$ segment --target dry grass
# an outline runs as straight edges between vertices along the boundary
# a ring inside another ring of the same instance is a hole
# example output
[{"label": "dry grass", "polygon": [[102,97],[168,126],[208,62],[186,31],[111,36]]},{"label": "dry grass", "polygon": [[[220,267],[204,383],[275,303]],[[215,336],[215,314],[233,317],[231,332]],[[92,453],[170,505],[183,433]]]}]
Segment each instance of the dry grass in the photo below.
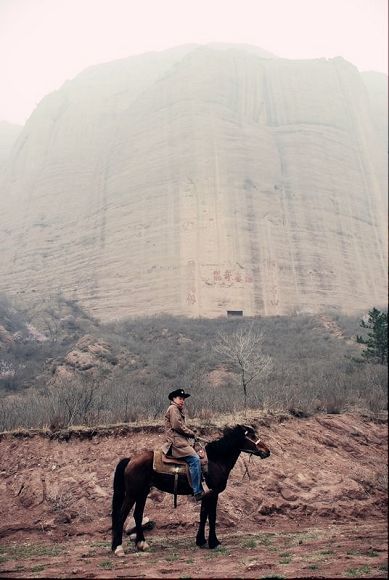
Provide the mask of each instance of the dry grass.
[{"label": "dry grass", "polygon": [[[20,376],[16,374],[0,398],[0,429],[4,431],[27,428],[40,428],[60,432],[76,425],[86,425],[88,429],[117,423],[140,424],[161,420],[167,405],[167,393],[177,387],[184,387],[193,394],[187,409],[191,421],[197,418],[200,424],[217,427],[223,423],[248,420],[251,413],[289,414],[303,418],[318,412],[337,413],[356,409],[377,414],[387,409],[387,367],[360,362],[360,346],[348,338],[359,332],[359,317],[337,317],[336,324],[345,334],[332,335],[317,316],[297,316],[242,319],[189,320],[182,317],[167,316],[144,318],[100,325],[80,312],[72,304],[73,324],[71,329],[60,325],[65,304],[61,301],[56,312],[51,304],[51,316],[56,320],[56,340],[39,345],[31,343],[14,344],[6,356],[25,364]],[[250,329],[263,336],[262,350],[272,359],[272,370],[266,379],[252,381],[247,390],[248,414],[243,413],[245,401],[239,374],[214,348],[216,336]],[[63,367],[65,355],[74,347],[74,342],[85,332],[106,345],[104,356],[96,357],[96,366],[86,371],[67,366],[70,376],[59,380],[57,370]],[[19,317],[13,326],[21,333],[22,323]],[[24,381],[28,374],[30,382],[26,390]]]}]

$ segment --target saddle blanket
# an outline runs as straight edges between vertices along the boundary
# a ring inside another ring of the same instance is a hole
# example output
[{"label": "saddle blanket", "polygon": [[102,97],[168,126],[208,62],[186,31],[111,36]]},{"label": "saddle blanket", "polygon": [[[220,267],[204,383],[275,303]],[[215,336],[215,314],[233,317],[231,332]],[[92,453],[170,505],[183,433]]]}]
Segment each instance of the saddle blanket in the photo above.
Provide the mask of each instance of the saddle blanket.
[{"label": "saddle blanket", "polygon": [[182,460],[180,461],[174,458],[166,457],[166,456],[161,449],[154,449],[153,470],[159,473],[177,475],[175,474],[187,476],[190,483],[190,476],[188,467],[187,463]]}]

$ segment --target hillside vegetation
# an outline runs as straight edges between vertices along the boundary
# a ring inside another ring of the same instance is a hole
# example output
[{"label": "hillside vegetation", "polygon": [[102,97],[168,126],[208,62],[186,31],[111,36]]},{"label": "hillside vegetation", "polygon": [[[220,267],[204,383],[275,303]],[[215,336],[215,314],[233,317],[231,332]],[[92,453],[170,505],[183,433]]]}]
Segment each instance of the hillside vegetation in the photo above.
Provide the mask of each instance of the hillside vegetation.
[{"label": "hillside vegetation", "polygon": [[[364,347],[356,342],[356,335],[365,332],[360,326],[360,318],[332,314],[242,318],[196,319],[168,316],[134,318],[106,324],[97,322],[75,302],[56,296],[28,306],[9,302],[4,296],[0,303],[0,431],[22,427],[49,427],[54,430],[72,425],[93,425],[161,418],[171,389],[181,386],[193,393],[188,403],[188,414],[206,422],[221,414],[242,413],[246,408],[288,412],[296,416],[307,416],[317,412],[338,413],[355,408],[377,412],[387,409],[387,370],[386,366],[366,363],[361,355]],[[247,401],[244,396],[241,369],[216,348],[222,337],[230,338],[239,334],[243,336],[262,337],[251,353],[250,371],[261,356],[272,362],[265,373],[254,375],[247,385]]]}]

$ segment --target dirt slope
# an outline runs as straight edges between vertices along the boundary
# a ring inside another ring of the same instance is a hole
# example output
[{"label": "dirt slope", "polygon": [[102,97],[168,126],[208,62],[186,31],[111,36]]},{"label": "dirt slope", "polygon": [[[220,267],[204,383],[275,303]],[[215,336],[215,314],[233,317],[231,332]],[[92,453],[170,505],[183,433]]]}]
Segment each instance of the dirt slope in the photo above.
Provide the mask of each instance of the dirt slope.
[{"label": "dirt slope", "polygon": [[[386,417],[379,420],[356,414],[320,415],[306,419],[261,417],[253,422],[271,449],[272,455],[266,460],[241,456],[231,475],[227,489],[220,497],[218,512],[219,534],[223,547],[218,551],[200,550],[194,547],[194,537],[200,509],[190,498],[179,498],[179,509],[173,510],[172,496],[153,490],[146,505],[146,515],[155,522],[155,528],[146,533],[152,549],[147,553],[136,553],[128,539],[126,543],[128,555],[123,561],[113,557],[109,551],[111,487],[114,468],[119,459],[143,448],[159,445],[163,436],[158,428],[102,430],[61,439],[35,434],[20,436],[3,435],[0,440],[0,574],[5,577],[179,577],[262,577],[276,574],[285,577],[342,577],[346,574],[361,577],[386,577],[387,427]],[[210,429],[202,434],[210,439],[218,436],[218,429]]]}]

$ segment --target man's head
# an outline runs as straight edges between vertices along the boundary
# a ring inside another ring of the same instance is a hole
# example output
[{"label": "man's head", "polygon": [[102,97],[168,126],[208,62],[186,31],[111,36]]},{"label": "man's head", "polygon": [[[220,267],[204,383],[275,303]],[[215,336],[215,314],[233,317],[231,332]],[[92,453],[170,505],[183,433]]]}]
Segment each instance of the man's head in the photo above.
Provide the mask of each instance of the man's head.
[{"label": "man's head", "polygon": [[185,393],[184,389],[175,389],[177,390],[171,392],[168,396],[169,400],[176,404],[177,406],[181,408],[184,406],[185,400],[187,398],[191,395],[187,393]]}]

